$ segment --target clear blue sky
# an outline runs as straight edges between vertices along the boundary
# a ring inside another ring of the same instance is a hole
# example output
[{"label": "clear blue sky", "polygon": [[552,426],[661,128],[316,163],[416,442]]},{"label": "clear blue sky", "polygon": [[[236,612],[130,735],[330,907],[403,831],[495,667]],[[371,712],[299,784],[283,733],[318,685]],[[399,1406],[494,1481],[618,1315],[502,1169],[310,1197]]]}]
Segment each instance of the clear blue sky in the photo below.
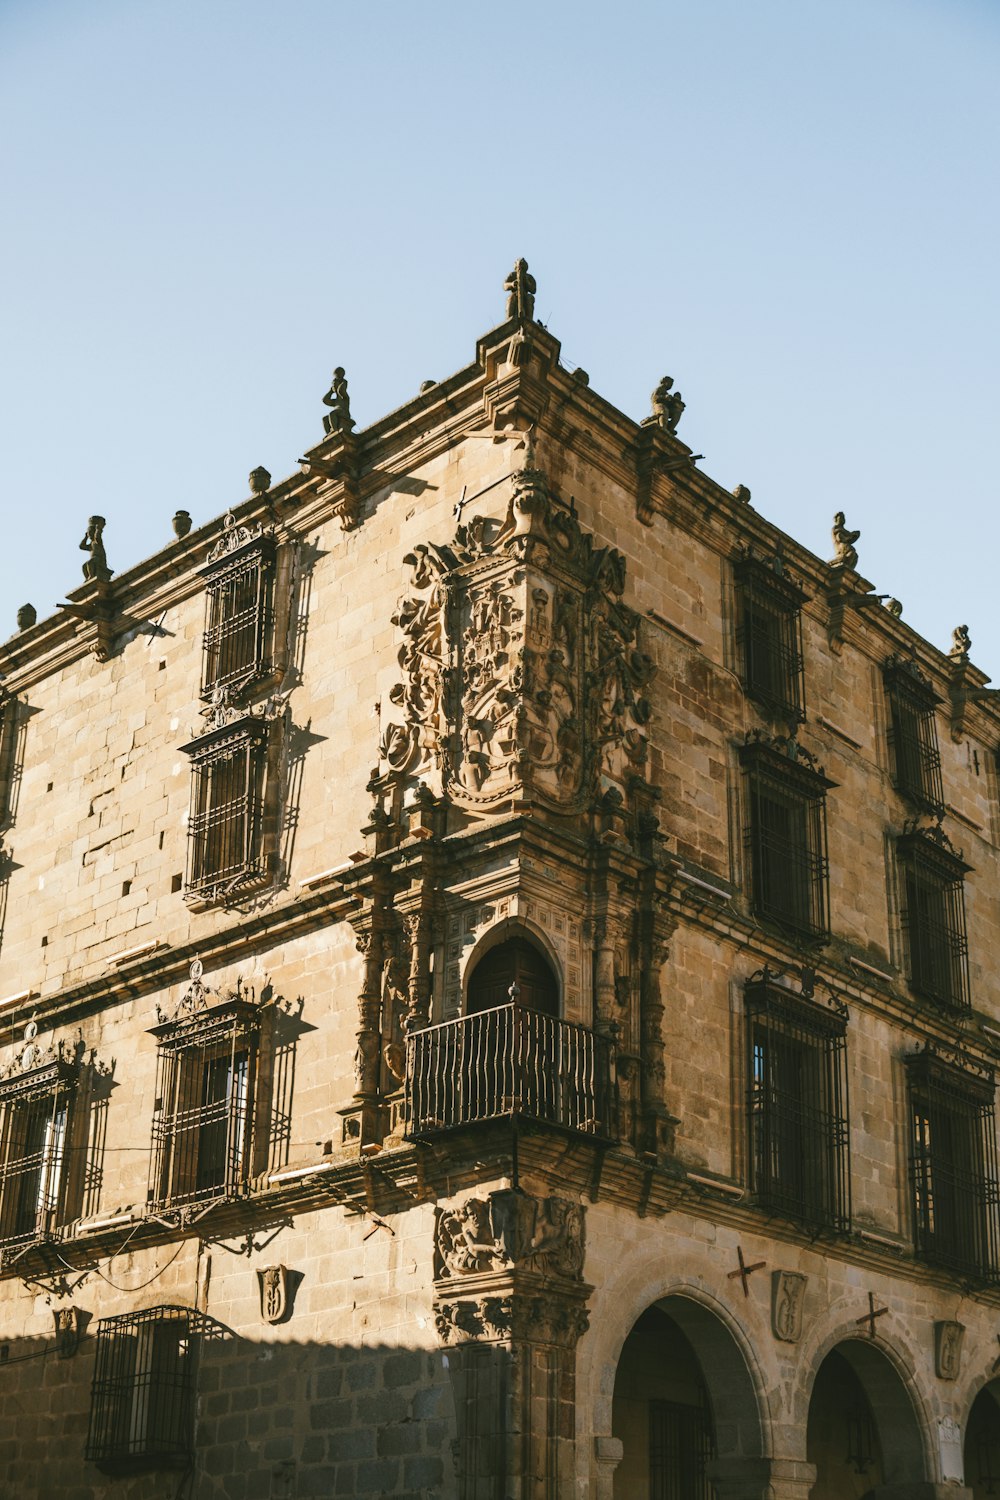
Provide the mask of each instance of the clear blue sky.
[{"label": "clear blue sky", "polygon": [[975,662],[999,681],[998,542],[1000,7],[992,0],[622,0],[542,0],[535,6],[324,0],[0,0],[0,297],[0,466],[4,509],[0,639],[13,630],[16,607],[29,598],[44,615],[81,580],[79,542],[89,513],[106,515],[108,560],[119,572],[167,542],[178,505],[203,522],[247,494],[246,473],[261,462],[280,478],[321,434],[322,397],[334,363],[344,363],[361,426],[472,358],[476,337],[503,318],[502,278],[523,253],[540,285],[536,310],[602,394],[639,418],[660,375],[673,374],[688,404],[680,431],[723,485],[749,484],[756,508],[825,557],[835,509],[861,530],[860,567],[877,588],[902,598],[906,619],[944,649],[957,622],[970,625]]}]

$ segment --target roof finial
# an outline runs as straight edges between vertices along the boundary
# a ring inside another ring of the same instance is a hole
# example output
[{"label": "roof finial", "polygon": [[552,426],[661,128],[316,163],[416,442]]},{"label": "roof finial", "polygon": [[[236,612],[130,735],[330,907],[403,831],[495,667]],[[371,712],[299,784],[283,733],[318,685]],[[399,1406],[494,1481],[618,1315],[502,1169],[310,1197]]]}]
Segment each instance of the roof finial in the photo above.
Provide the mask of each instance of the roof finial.
[{"label": "roof finial", "polygon": [[536,280],[529,272],[527,261],[521,258],[516,261],[513,271],[505,279],[504,288],[507,293],[506,319],[516,318],[523,321],[534,320],[534,295],[536,291]]}]

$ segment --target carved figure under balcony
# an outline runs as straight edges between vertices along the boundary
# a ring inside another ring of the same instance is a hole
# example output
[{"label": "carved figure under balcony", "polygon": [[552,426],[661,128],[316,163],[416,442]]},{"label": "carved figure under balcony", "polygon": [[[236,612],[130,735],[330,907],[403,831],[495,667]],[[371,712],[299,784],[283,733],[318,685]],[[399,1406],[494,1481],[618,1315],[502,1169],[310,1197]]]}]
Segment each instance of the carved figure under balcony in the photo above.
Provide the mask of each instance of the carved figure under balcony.
[{"label": "carved figure under balcony", "polygon": [[614,547],[598,547],[569,510],[552,499],[544,473],[531,466],[512,475],[512,496],[503,522],[476,517],[458,527],[451,546],[419,545],[404,560],[411,570],[412,587],[391,618],[404,637],[398,654],[402,677],[389,694],[401,717],[382,727],[381,752],[390,772],[406,768],[413,776],[439,777],[443,793],[463,808],[487,811],[524,792],[559,811],[583,809],[594,795],[599,774],[623,785],[643,771],[650,709],[645,693],[655,667],[641,645],[639,616],[621,601],[626,582],[624,558]]},{"label": "carved figure under balcony", "polygon": [[83,575],[86,582],[94,581],[109,582],[112,576],[112,570],[108,567],[106,553],[103,541],[103,533],[106,523],[105,518],[96,515],[89,518],[85,534],[79,545],[80,549],[89,553],[89,558],[83,565]]}]

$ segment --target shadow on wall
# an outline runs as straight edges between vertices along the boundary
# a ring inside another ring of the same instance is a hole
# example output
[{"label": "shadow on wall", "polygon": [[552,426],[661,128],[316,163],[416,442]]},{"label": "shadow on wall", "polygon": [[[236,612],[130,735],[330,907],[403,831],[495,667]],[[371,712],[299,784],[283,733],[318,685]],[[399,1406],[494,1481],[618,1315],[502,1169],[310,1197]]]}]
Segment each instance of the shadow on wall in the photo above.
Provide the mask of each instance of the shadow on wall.
[{"label": "shadow on wall", "polygon": [[[11,1340],[0,1347],[0,1495],[26,1500],[285,1500],[345,1496],[387,1496],[405,1500],[503,1500],[504,1454],[497,1427],[508,1377],[503,1350],[480,1346],[469,1359],[464,1351],[250,1340],[215,1325],[214,1336],[196,1337],[190,1375],[195,1405],[193,1458],[158,1469],[105,1472],[86,1458],[98,1337],[94,1318],[77,1341],[52,1338]],[[163,1351],[148,1365],[153,1374],[127,1381],[126,1408],[105,1419],[103,1431],[122,1444],[154,1426],[164,1398],[143,1397],[144,1385],[166,1379]],[[456,1472],[460,1462],[467,1476],[460,1485]]]}]

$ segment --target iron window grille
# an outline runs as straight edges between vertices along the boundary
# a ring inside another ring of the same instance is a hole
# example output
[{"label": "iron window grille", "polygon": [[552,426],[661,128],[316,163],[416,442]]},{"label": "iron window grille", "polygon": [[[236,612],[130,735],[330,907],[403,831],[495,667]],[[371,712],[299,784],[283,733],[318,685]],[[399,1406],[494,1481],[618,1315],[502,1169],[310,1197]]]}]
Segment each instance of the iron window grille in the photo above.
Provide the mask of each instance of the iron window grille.
[{"label": "iron window grille", "polygon": [[846,1060],[847,1009],[832,1000],[824,1006],[809,995],[798,995],[782,987],[766,969],[746,985],[749,1158],[750,1187],[760,1206],[815,1227],[846,1233],[850,1227],[849,1117]]},{"label": "iron window grille", "polygon": [[909,982],[916,994],[951,1009],[967,1009],[970,1004],[967,942],[964,899],[964,877],[971,870],[940,828],[910,828],[895,841],[900,878],[901,914]]},{"label": "iron window grille", "polygon": [[194,1421],[197,1360],[201,1343],[220,1326],[192,1308],[166,1305],[100,1320],[96,1332],[96,1355],[85,1457],[110,1473],[157,1468],[184,1468],[192,1461],[194,1447]]},{"label": "iron window grille", "polygon": [[186,886],[188,895],[215,900],[235,890],[265,884],[270,877],[270,863],[265,846],[265,800],[271,724],[265,717],[247,714],[227,723],[224,710],[218,716],[224,721],[181,749],[191,757],[192,783],[188,833],[189,844]]},{"label": "iron window grille", "polygon": [[998,1185],[996,1132],[994,1108],[995,1082],[993,1071],[964,1059],[949,1060],[929,1048],[906,1059],[909,1088],[910,1130],[910,1171],[916,1255],[957,1275],[990,1282],[1000,1281],[1000,1189]]},{"label": "iron window grille", "polygon": [[706,1469],[715,1452],[712,1420],[706,1394],[702,1391],[699,1405],[655,1400],[649,1402],[649,1500],[714,1500],[715,1490],[707,1478]]},{"label": "iron window grille", "polygon": [[269,676],[273,666],[275,548],[272,537],[237,525],[230,515],[226,521],[227,529],[202,572],[206,580],[206,618],[203,647],[202,696],[208,699],[221,688],[235,693]]},{"label": "iron window grille", "polygon": [[247,1193],[254,1170],[256,1103],[261,1035],[260,1006],[238,994],[220,1003],[159,1024],[150,1031],[158,1043],[156,1086],[148,1199],[154,1209],[215,1204]]},{"label": "iron window grille", "polygon": [[736,639],[740,677],[746,694],[771,714],[796,723],[804,718],[804,696],[801,610],[807,596],[784,573],[780,559],[775,558],[772,564],[748,554],[737,561],[734,570],[736,585]]},{"label": "iron window grille", "polygon": [[886,664],[883,675],[888,712],[888,738],[891,777],[897,790],[922,810],[934,814],[943,813],[944,799],[935,712],[941,700],[913,663],[893,656]]},{"label": "iron window grille", "polygon": [[63,1221],[67,1191],[67,1147],[72,1097],[77,1081],[77,1065],[59,1056],[0,1081],[0,1247],[6,1251],[50,1236]]},{"label": "iron window grille", "polygon": [[829,924],[825,805],[826,792],[837,785],[826,777],[811,755],[791,739],[767,740],[757,734],[749,735],[740,755],[745,774],[746,812],[744,839],[750,879],[752,908],[758,916],[779,926],[801,940],[813,942],[826,938]]}]

